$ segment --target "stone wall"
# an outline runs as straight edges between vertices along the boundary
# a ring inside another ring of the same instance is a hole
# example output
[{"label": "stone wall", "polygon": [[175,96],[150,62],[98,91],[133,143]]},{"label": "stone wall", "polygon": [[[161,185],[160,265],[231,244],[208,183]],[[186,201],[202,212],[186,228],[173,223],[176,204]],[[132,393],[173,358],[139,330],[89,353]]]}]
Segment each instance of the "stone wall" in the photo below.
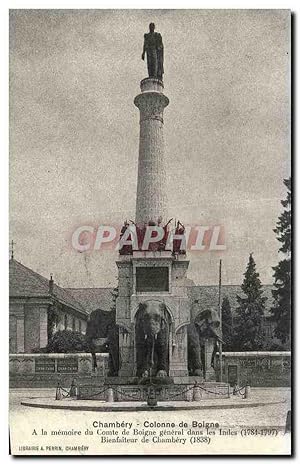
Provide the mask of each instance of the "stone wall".
[{"label": "stone wall", "polygon": [[29,352],[40,347],[40,311],[38,306],[28,306],[24,305],[24,352]]},{"label": "stone wall", "polygon": [[99,380],[107,377],[109,369],[108,366],[109,355],[106,353],[96,353],[97,369],[93,371],[92,355],[89,353],[72,353],[64,354],[52,353],[50,354],[10,354],[9,359],[9,364],[10,386],[14,388],[35,387],[54,387],[59,383],[69,385],[73,378],[79,381],[89,382],[92,376]]},{"label": "stone wall", "polygon": [[[49,304],[40,298],[26,303],[22,298],[17,301],[10,301],[9,312],[9,347],[10,353],[29,353],[37,349],[46,347],[48,340],[48,312]],[[70,310],[61,309],[59,312],[58,320],[54,328],[54,332],[67,329],[72,331],[75,330],[85,334],[87,324],[86,320],[80,318],[78,313]]]},{"label": "stone wall", "polygon": [[[223,376],[222,380],[232,385],[236,382],[241,387],[247,383],[254,387],[281,387],[290,386],[291,382],[291,352],[223,352]],[[217,377],[220,378],[219,366],[220,367],[218,354],[216,360]]]},{"label": "stone wall", "polygon": [[9,319],[9,352],[12,353],[16,353],[17,351],[17,320],[16,316],[10,316]]}]

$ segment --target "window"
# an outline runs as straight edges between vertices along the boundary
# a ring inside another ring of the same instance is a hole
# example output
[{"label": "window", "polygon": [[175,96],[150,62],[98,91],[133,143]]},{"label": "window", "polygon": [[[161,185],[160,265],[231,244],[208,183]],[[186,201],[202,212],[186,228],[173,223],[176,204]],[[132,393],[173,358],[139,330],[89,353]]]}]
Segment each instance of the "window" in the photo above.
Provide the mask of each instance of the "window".
[{"label": "window", "polygon": [[68,321],[66,313],[64,316],[64,330],[67,330],[68,325]]},{"label": "window", "polygon": [[75,317],[73,317],[72,320],[72,331],[75,332],[76,330],[76,324]]},{"label": "window", "polygon": [[83,321],[79,320],[79,331],[81,334],[82,330],[82,322]]},{"label": "window", "polygon": [[136,267],[136,292],[165,292],[169,291],[169,267]]}]

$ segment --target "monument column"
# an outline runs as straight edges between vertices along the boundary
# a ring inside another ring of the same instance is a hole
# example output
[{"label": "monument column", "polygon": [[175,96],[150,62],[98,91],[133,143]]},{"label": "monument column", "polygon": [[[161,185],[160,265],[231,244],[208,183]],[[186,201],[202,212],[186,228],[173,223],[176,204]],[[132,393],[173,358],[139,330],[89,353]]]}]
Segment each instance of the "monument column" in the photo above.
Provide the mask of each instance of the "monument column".
[{"label": "monument column", "polygon": [[139,151],[138,177],[136,207],[136,224],[141,225],[152,223],[157,224],[160,220],[164,225],[167,221],[166,171],[164,160],[163,114],[164,108],[169,104],[169,100],[163,93],[163,82],[157,79],[151,78],[147,78],[141,81],[141,93],[135,97],[134,103],[140,109],[140,128]]},{"label": "monument column", "polygon": [[[159,33],[154,32],[155,27],[152,22],[149,26],[149,34],[144,34],[143,60],[147,53],[147,60],[149,77],[141,81],[140,86],[141,92],[135,97],[134,102],[140,113],[140,125],[136,212],[135,221],[139,243],[139,250],[131,246],[121,252],[117,263],[119,276],[118,291],[116,302],[116,322],[119,327],[119,353],[120,365],[118,373],[119,377],[132,377],[138,375],[148,375],[152,372],[146,333],[140,332],[148,319],[154,323],[159,317],[161,321],[161,336],[155,348],[163,357],[169,349],[169,359],[164,359],[163,367],[159,367],[160,363],[156,359],[153,373],[160,376],[168,375],[183,377],[188,374],[187,355],[187,325],[190,321],[190,306],[187,292],[186,275],[188,264],[185,254],[181,254],[166,247],[167,237],[169,230],[168,226],[171,221],[168,216],[166,174],[164,155],[163,112],[170,102],[163,92],[164,88],[162,77],[164,72],[163,65],[164,57],[162,39]],[[156,247],[145,249],[140,246],[147,231],[147,225],[158,225],[164,228],[164,233]],[[124,224],[123,234],[128,226],[127,220]],[[169,330],[162,331],[167,325]]]}]

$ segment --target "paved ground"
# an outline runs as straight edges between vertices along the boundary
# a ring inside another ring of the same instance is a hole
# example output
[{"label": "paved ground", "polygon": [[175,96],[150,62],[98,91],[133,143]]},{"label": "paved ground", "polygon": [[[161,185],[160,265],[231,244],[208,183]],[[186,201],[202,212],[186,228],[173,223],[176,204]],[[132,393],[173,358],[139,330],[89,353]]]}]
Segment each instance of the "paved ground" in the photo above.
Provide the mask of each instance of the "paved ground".
[{"label": "paved ground", "polygon": [[[189,422],[193,421],[218,422],[224,430],[240,430],[244,427],[258,429],[265,428],[276,428],[285,444],[285,449],[281,452],[286,454],[288,447],[287,438],[284,434],[287,412],[290,408],[290,388],[251,388],[251,401],[270,402],[274,403],[269,405],[239,409],[214,409],[171,411],[130,411],[125,413],[115,412],[78,411],[50,409],[39,409],[21,405],[21,401],[41,399],[52,402],[55,396],[55,389],[17,389],[11,390],[10,399],[10,426],[14,430],[13,439],[13,447],[15,455],[17,446],[31,442],[33,430],[49,429],[58,426],[65,429],[79,427],[83,430],[92,427],[93,421],[101,419],[103,421],[132,421],[133,427],[142,427],[145,420],[162,422],[173,421],[177,424],[182,421]],[[117,449],[116,445],[107,445],[107,454],[113,454],[108,446],[114,446],[114,454],[129,454],[125,444]],[[229,451],[234,453],[233,442],[222,441],[222,452],[225,452],[224,445],[229,446]],[[203,444],[201,449],[194,446],[189,453],[207,453]],[[239,441],[236,449],[247,452],[247,442],[243,440],[243,444]],[[259,438],[255,438],[254,452],[260,442],[263,447],[272,439],[259,441]],[[280,451],[283,445],[276,441],[270,445],[272,450],[276,450],[278,445]],[[90,448],[86,453],[92,452],[94,442],[91,442]],[[92,438],[85,438],[84,443]],[[180,455],[180,448],[176,449]],[[164,454],[163,447],[160,453]],[[212,402],[216,404],[218,400]]]},{"label": "paved ground", "polygon": [[[253,408],[237,409],[227,410],[217,409],[218,421],[230,426],[240,425],[273,426],[285,426],[287,412],[290,408],[290,388],[268,388],[264,389],[258,388],[252,388],[250,402],[270,402],[277,403]],[[39,416],[45,413],[36,409],[21,405],[21,401],[28,401],[39,398],[43,401],[55,403],[55,389],[12,389],[10,396],[10,414],[15,418],[26,415],[31,416]],[[204,409],[202,415],[206,421],[216,416],[216,410]],[[79,414],[88,416],[91,412],[77,411],[67,411],[65,412],[75,417]],[[225,403],[225,400],[206,400],[203,404],[210,404],[217,406],[219,402]],[[93,401],[86,401],[90,406],[101,402]],[[237,398],[236,403],[246,402],[250,400],[241,400]],[[56,413],[53,411],[47,410],[47,416]],[[171,412],[161,412],[169,416]],[[175,404],[181,402],[170,402],[168,403]],[[185,415],[183,410],[180,415]],[[187,415],[192,414],[188,410]],[[153,414],[157,414],[156,410]]]}]

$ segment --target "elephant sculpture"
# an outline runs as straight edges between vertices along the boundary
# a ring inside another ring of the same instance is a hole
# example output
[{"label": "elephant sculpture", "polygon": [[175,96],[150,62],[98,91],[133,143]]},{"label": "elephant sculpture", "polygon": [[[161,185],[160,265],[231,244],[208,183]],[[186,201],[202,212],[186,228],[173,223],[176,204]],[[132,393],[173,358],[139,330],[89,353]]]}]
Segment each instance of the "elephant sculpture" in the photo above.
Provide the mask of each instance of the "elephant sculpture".
[{"label": "elephant sculpture", "polygon": [[195,319],[195,323],[198,328],[200,337],[203,338],[207,338],[212,337],[217,339],[221,339],[220,320],[219,314],[216,310],[212,309],[208,309],[206,310],[200,311],[197,315]]},{"label": "elephant sculpture", "polygon": [[[189,324],[188,329],[188,368],[191,375],[201,376],[214,366],[214,359],[217,349],[216,345],[218,341],[221,341],[221,324],[219,315],[217,311],[213,309],[209,309],[207,310],[199,311],[194,321]],[[213,348],[209,357],[205,356],[205,351],[207,351],[208,340],[213,341]]]},{"label": "elephant sculpture", "polygon": [[188,325],[187,329],[188,341],[188,368],[190,375],[201,376],[203,375],[203,367],[204,365],[203,352],[200,341],[199,334],[196,324],[193,322]]},{"label": "elephant sculpture", "polygon": [[[169,343],[171,320],[165,304],[157,300],[149,300],[140,304],[135,319],[135,341],[136,363],[136,376],[141,377],[167,377],[169,372]],[[217,342],[221,340],[220,319],[217,311],[213,309],[203,310],[199,308],[193,321],[187,326],[188,346],[188,368],[190,375],[205,376],[214,363]],[[94,369],[96,369],[96,352],[109,352],[109,376],[118,376],[119,368],[119,329],[116,323],[116,311],[104,311],[99,309],[91,313],[87,328],[86,336],[93,358]]]},{"label": "elephant sculpture", "polygon": [[116,319],[115,311],[104,311],[99,308],[92,312],[87,325],[86,336],[87,342],[91,352],[93,361],[93,370],[97,369],[96,353],[101,352],[109,353],[109,376],[117,376],[119,367],[119,347],[118,328],[115,323],[115,317]]},{"label": "elephant sculpture", "polygon": [[169,315],[165,306],[162,302],[155,300],[151,300],[140,304],[136,317],[136,351],[137,377],[146,377],[151,376],[166,377],[169,369],[169,351],[168,353],[170,324]]}]

